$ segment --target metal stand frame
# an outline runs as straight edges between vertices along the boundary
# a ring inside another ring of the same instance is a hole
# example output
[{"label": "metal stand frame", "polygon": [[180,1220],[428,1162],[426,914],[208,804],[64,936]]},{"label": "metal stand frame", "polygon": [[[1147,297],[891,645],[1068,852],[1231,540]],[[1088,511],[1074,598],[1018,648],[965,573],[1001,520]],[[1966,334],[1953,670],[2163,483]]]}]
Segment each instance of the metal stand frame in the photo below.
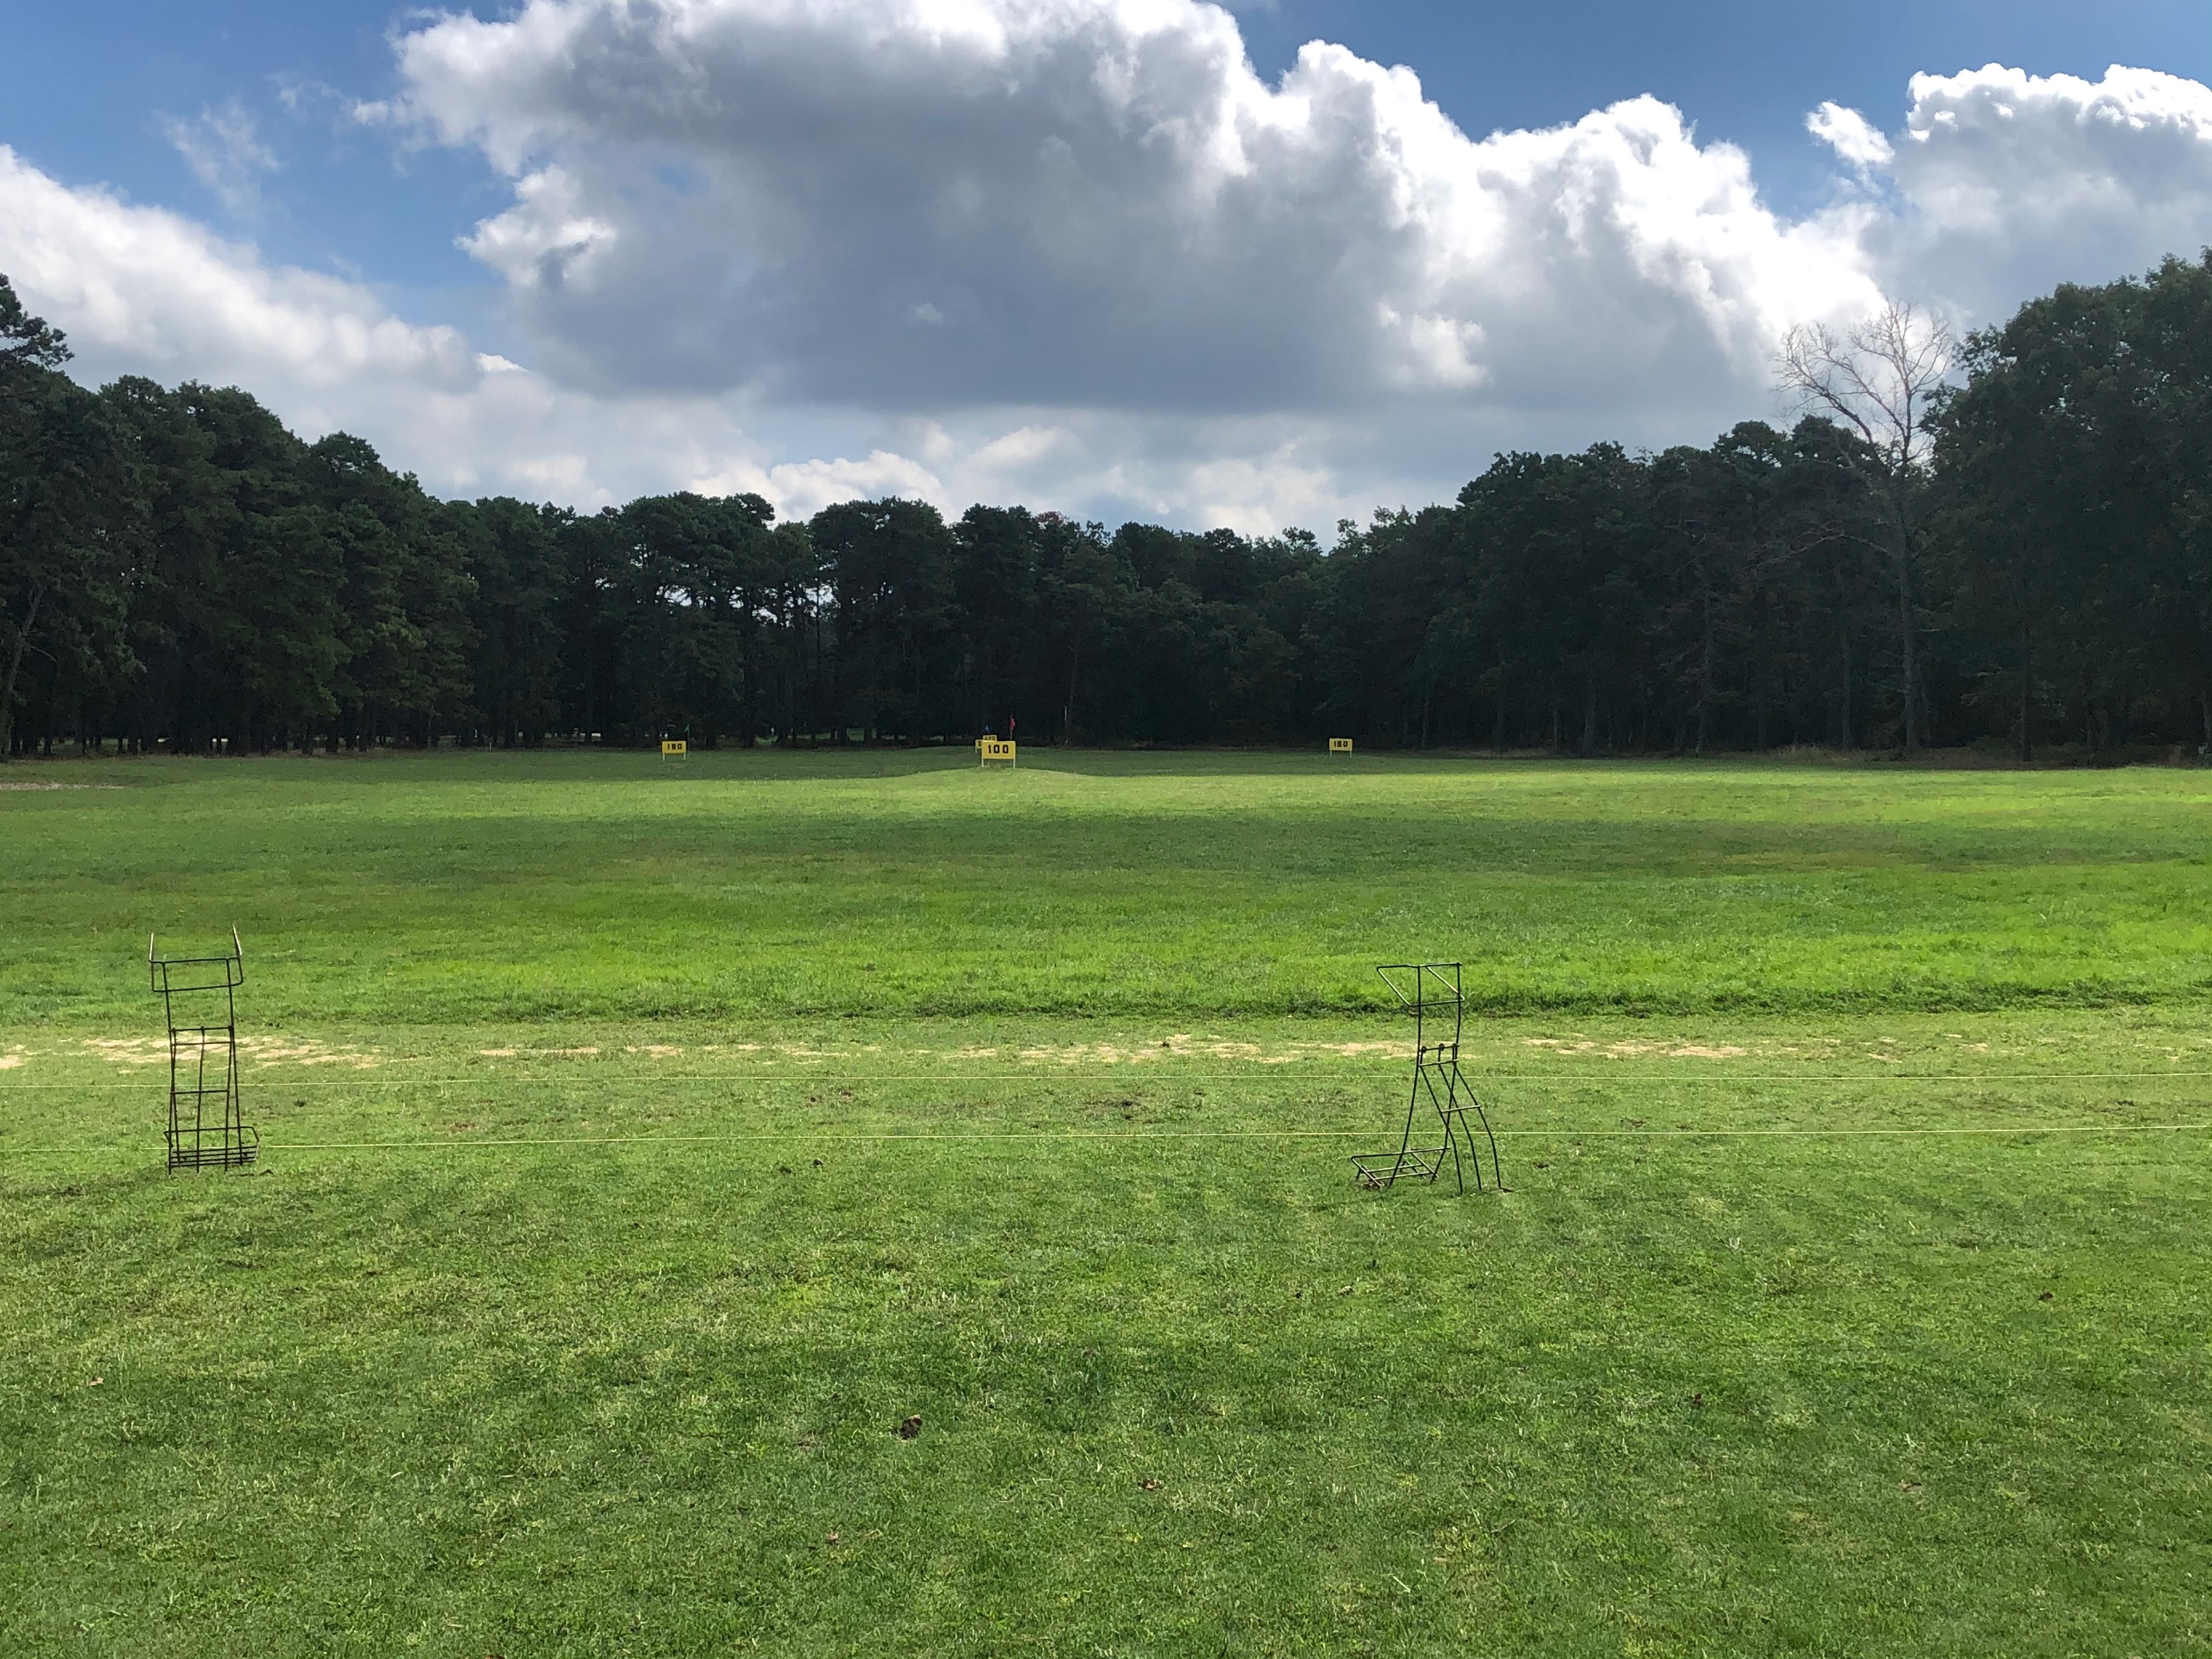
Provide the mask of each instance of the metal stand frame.
[{"label": "metal stand frame", "polygon": [[155,936],[149,934],[148,962],[151,990],[163,1000],[169,1044],[169,1104],[166,1137],[168,1170],[243,1168],[256,1160],[258,1133],[242,1122],[234,993],[244,979],[242,948],[234,927],[231,954],[196,959],[157,957]]},{"label": "metal stand frame", "polygon": [[[1460,1142],[1463,1135],[1479,1192],[1485,1189],[1480,1150],[1474,1139],[1474,1125],[1480,1123],[1490,1151],[1492,1182],[1498,1191],[1504,1190],[1496,1142],[1486,1114],[1460,1068],[1459,1052],[1462,1028],[1462,963],[1430,963],[1379,965],[1376,972],[1415,1018],[1416,1044],[1412,1085],[1401,1146],[1395,1151],[1352,1155],[1357,1185],[1370,1190],[1387,1191],[1401,1178],[1436,1182],[1447,1150],[1450,1153],[1459,1192],[1467,1190]],[[1434,1146],[1413,1146],[1411,1137],[1425,1095],[1439,1118],[1443,1143]],[[1449,1036],[1440,1035],[1448,1019]]]}]

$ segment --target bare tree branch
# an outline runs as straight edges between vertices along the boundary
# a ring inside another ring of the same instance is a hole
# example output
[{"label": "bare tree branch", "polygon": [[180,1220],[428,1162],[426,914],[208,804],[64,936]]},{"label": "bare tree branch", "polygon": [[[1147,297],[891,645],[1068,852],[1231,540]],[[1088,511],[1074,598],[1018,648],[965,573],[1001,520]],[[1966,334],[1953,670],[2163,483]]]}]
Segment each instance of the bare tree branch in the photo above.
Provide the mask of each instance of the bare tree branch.
[{"label": "bare tree branch", "polygon": [[1823,414],[1852,428],[1876,452],[1890,473],[1910,473],[1925,465],[1929,446],[1925,424],[1930,401],[1948,379],[1956,348],[1948,325],[1909,301],[1892,300],[1881,312],[1838,336],[1824,325],[1799,325],[1785,335],[1775,364],[1778,388],[1798,414]]},{"label": "bare tree branch", "polygon": [[1778,390],[1800,415],[1822,415],[1850,428],[1865,442],[1875,476],[1869,481],[1887,498],[1893,544],[1887,550],[1898,580],[1900,653],[1904,684],[1905,748],[1917,750],[1921,742],[1921,694],[1913,592],[1918,535],[1916,488],[1930,457],[1930,440],[1925,426],[1932,401],[1948,379],[1955,350],[1954,338],[1943,321],[1907,301],[1892,300],[1880,313],[1838,335],[1824,325],[1799,325],[1785,334],[1775,362]]}]

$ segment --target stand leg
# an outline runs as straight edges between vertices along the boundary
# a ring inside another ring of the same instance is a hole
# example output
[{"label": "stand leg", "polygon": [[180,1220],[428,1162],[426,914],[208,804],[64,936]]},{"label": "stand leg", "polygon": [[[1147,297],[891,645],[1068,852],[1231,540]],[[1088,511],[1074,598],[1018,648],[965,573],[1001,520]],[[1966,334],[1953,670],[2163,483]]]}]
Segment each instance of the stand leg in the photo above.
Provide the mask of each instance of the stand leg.
[{"label": "stand leg", "polygon": [[[1446,1089],[1445,1101],[1439,1103],[1436,1097],[1433,1078],[1428,1078],[1427,1084],[1431,1104],[1437,1109],[1446,1146],[1449,1148],[1454,1161],[1456,1193],[1463,1195],[1465,1189],[1464,1170],[1460,1152],[1459,1137],[1452,1126],[1456,1103],[1456,1068],[1445,1072]],[[1479,1159],[1476,1164],[1477,1189],[1480,1191],[1481,1176]]]}]

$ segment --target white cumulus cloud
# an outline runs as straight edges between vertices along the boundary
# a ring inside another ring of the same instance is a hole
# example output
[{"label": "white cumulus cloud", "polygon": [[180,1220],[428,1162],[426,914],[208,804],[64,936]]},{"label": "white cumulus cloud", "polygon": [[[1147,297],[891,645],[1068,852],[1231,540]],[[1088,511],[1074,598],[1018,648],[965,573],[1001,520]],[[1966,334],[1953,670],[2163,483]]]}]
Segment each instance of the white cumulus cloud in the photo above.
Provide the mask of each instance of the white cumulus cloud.
[{"label": "white cumulus cloud", "polygon": [[459,332],[448,327],[412,325],[392,316],[358,284],[295,269],[270,269],[250,246],[224,240],[192,219],[168,210],[131,204],[107,191],[64,186],[0,144],[0,265],[29,301],[71,332],[76,347],[100,368],[162,376],[241,380],[271,374],[288,388],[342,407],[394,382],[450,392],[474,382],[478,371]]},{"label": "white cumulus cloud", "polygon": [[2171,75],[2114,65],[2099,82],[2063,75],[2040,78],[1994,64],[1953,76],[1917,75],[1911,83],[1911,104],[1888,169],[1906,204],[1900,218],[1871,226],[1865,241],[1895,282],[1977,322],[1998,319],[2023,300],[2062,281],[2100,281],[2148,266],[2168,252],[2194,257],[2212,238],[2212,88]]},{"label": "white cumulus cloud", "polygon": [[720,409],[665,398],[633,407],[569,394],[502,357],[473,351],[455,328],[412,324],[393,315],[362,285],[325,274],[268,264],[251,245],[224,239],[183,215],[126,202],[106,190],[65,186],[0,145],[0,264],[30,307],[66,330],[83,376],[96,380],[126,373],[244,386],[311,438],[343,426],[368,436],[434,487],[460,494],[495,487],[590,502],[601,499],[600,478],[629,477],[658,488],[684,481],[687,470],[720,470],[754,449]]},{"label": "white cumulus cloud", "polygon": [[[690,488],[710,493],[758,492],[797,515],[854,495],[908,495],[957,512],[979,495],[1042,498],[1084,468],[1107,477],[1082,441],[1042,442],[1018,414],[979,413],[951,423],[892,422],[893,447],[871,443],[867,421],[802,434],[823,446],[802,455],[753,436],[742,400],[684,392],[604,393],[566,386],[497,354],[473,350],[458,330],[400,319],[359,283],[266,263],[256,249],[169,210],[129,203],[108,190],[64,185],[0,144],[0,265],[30,307],[67,331],[81,376],[94,382],[130,373],[247,387],[310,440],[342,427],[372,440],[389,460],[448,495],[510,493],[592,508],[645,493]],[[1277,503],[1254,496],[1238,521],[1255,529],[1275,527]],[[1169,487],[1154,511],[1182,516],[1197,503]],[[1127,434],[1105,431],[1089,441],[1114,454],[1127,449]]]},{"label": "white cumulus cloud", "polygon": [[1727,377],[1755,377],[1771,339],[1792,319],[1865,305],[1874,290],[1850,245],[1766,211],[1740,150],[1697,143],[1674,108],[1638,98],[1553,129],[1469,138],[1424,96],[1417,77],[1316,42],[1273,87],[1255,74],[1230,14],[1189,0],[535,0],[499,21],[448,15],[403,37],[403,95],[375,115],[481,153],[514,181],[513,204],[479,224],[465,246],[506,279],[520,314],[565,373],[605,386],[750,389],[782,400],[923,410],[1012,404],[1194,412],[1320,411],[1422,396],[1513,401],[1671,387],[1692,359]]},{"label": "white cumulus cloud", "polygon": [[1840,158],[1861,175],[1888,165],[1895,154],[1889,139],[1858,111],[1825,100],[1806,117],[1806,128],[1813,136],[1832,149]]}]

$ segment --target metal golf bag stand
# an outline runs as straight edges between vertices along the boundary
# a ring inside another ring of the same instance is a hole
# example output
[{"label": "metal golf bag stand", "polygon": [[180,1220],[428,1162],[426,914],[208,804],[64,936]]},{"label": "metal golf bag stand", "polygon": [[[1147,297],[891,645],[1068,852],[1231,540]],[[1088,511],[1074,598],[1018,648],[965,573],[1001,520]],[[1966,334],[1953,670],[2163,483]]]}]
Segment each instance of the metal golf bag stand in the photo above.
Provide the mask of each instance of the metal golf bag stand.
[{"label": "metal golf bag stand", "polygon": [[167,1141],[168,1169],[241,1168],[254,1162],[258,1145],[258,1132],[242,1123],[237,1048],[235,988],[243,982],[242,946],[234,928],[234,951],[227,956],[203,958],[159,958],[150,934],[148,959],[151,989],[163,1000],[168,1032],[170,1084]]},{"label": "metal golf bag stand", "polygon": [[[1377,967],[1378,975],[1415,1018],[1416,1042],[1412,1086],[1401,1146],[1396,1152],[1353,1155],[1357,1184],[1370,1190],[1388,1190],[1401,1178],[1437,1182],[1446,1151],[1451,1155],[1459,1192],[1466,1189],[1460,1143],[1463,1136],[1479,1192],[1485,1188],[1480,1151],[1474,1139],[1469,1114],[1482,1127],[1490,1152],[1493,1184],[1504,1191],[1497,1146],[1486,1114],[1460,1069],[1459,1051],[1463,1017],[1460,963],[1390,964]],[[1443,1139],[1441,1146],[1414,1147],[1412,1134],[1425,1096],[1439,1117]]]}]

